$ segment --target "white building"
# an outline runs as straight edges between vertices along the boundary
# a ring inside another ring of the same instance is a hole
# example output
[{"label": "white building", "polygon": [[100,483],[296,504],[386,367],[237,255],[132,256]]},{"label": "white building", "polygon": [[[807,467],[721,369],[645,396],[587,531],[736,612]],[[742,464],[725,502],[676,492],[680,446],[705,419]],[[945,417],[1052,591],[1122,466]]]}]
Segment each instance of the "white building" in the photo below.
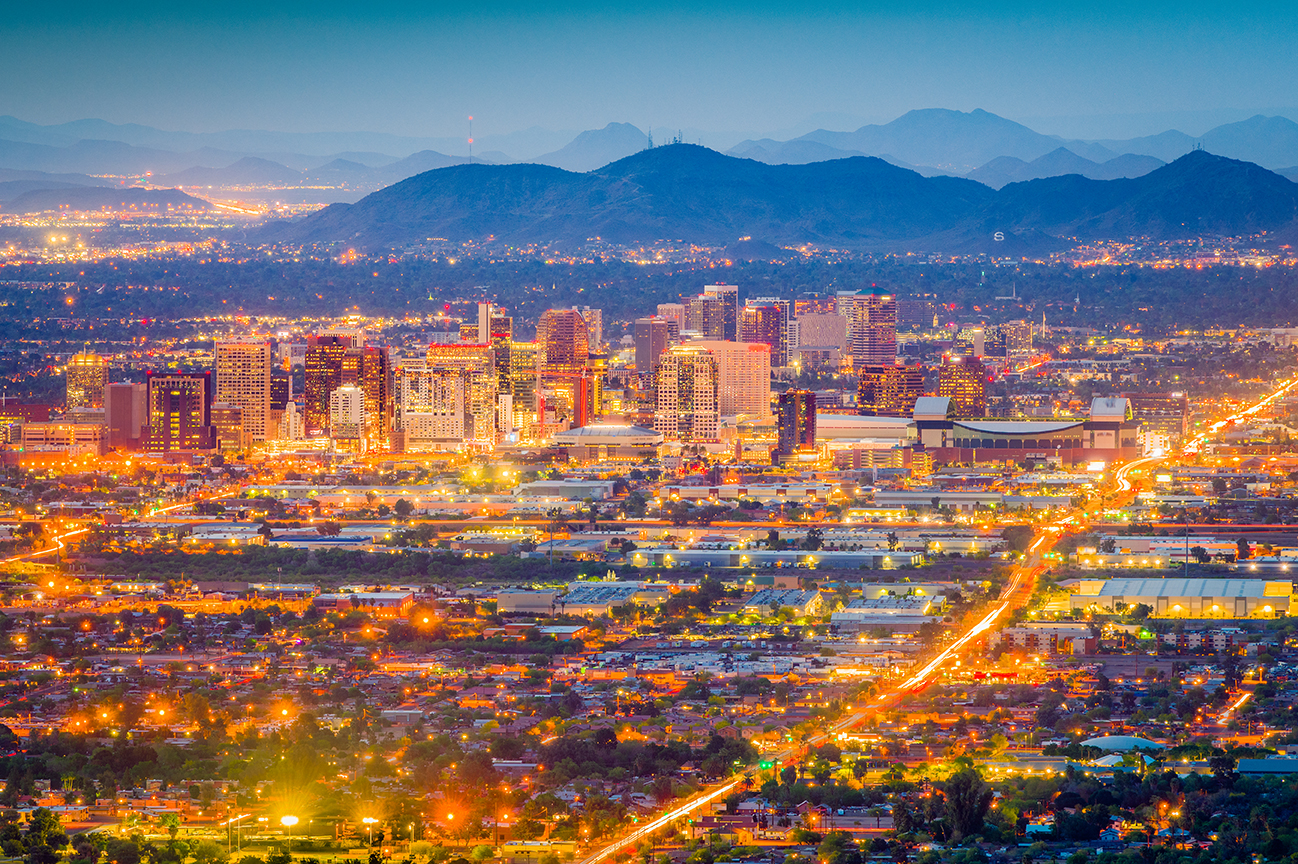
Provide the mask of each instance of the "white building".
[{"label": "white building", "polygon": [[745,415],[752,418],[767,418],[771,416],[771,349],[767,344],[715,341],[693,341],[688,346],[704,348],[715,357],[718,371],[718,409],[721,416]]},{"label": "white building", "polygon": [[215,391],[213,402],[238,406],[242,411],[242,434],[245,443],[254,444],[274,439],[277,429],[271,424],[271,373],[274,353],[269,342],[228,342],[215,344]]},{"label": "white building", "polygon": [[330,436],[336,439],[356,439],[361,437],[364,412],[364,391],[359,387],[352,385],[345,385],[334,390],[329,396]]}]

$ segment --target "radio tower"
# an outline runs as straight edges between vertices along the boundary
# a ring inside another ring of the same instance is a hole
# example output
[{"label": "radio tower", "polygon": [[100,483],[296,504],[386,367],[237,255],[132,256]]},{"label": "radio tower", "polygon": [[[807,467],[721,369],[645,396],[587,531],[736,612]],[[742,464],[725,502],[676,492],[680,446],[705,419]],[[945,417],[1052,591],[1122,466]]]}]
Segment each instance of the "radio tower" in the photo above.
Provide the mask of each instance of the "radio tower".
[{"label": "radio tower", "polygon": [[468,145],[468,164],[472,164],[472,146],[473,142],[472,131],[472,124],[473,118],[470,114],[468,121],[469,134],[467,139]]}]

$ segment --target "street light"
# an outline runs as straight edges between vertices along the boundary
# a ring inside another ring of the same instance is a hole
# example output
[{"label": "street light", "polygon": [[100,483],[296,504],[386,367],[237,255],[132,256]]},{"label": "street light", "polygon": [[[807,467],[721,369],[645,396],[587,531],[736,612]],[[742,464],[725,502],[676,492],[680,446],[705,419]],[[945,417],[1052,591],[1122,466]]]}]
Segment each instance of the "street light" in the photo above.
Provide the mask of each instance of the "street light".
[{"label": "street light", "polygon": [[288,829],[289,848],[291,849],[292,827],[299,823],[299,818],[293,815],[285,815],[280,820],[282,825]]},{"label": "street light", "polygon": [[369,841],[369,845],[373,846],[372,835],[373,826],[378,820],[372,817],[365,817],[361,820],[367,827]]}]

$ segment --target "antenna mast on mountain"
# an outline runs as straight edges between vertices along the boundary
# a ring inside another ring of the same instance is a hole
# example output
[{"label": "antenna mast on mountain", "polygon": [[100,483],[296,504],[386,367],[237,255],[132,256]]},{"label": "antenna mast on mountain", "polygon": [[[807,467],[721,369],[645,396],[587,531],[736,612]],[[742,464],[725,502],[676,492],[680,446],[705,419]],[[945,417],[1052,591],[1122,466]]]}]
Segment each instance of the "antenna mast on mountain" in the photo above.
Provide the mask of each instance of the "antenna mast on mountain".
[{"label": "antenna mast on mountain", "polygon": [[473,118],[470,114],[468,118],[468,128],[469,132],[467,140],[468,144],[468,164],[472,165],[472,147],[473,141],[472,124]]}]

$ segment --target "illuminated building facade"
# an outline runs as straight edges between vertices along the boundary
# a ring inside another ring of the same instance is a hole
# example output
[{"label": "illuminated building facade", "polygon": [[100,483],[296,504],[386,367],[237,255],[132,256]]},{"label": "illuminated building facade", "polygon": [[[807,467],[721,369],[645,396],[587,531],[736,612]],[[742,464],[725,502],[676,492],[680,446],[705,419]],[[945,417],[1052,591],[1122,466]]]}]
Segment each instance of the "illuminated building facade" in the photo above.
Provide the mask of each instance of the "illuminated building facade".
[{"label": "illuminated building facade", "polygon": [[388,350],[384,347],[368,346],[348,349],[343,355],[341,381],[343,386],[350,385],[359,388],[363,395],[361,431],[367,451],[386,448],[392,427],[393,398],[392,389],[392,373]]},{"label": "illuminated building facade", "polygon": [[850,334],[850,346],[854,366],[896,364],[897,305],[895,296],[876,287],[855,296],[853,301]]},{"label": "illuminated building facade", "polygon": [[263,442],[276,436],[277,430],[271,422],[271,391],[273,352],[269,342],[232,342],[215,344],[215,389],[214,402],[239,407],[242,420],[239,447]]},{"label": "illuminated building facade", "polygon": [[215,433],[210,422],[212,383],[210,373],[159,374],[151,373],[147,376],[148,426],[146,450],[153,453],[164,453],[186,451],[209,451],[215,446]]},{"label": "illuminated building facade", "polygon": [[225,451],[235,451],[243,449],[248,444],[243,423],[243,411],[242,406],[230,403],[214,402],[210,410],[210,417],[218,449]]},{"label": "illuminated building facade", "polygon": [[799,453],[813,453],[816,449],[815,441],[816,431],[816,397],[814,392],[803,390],[790,390],[777,396],[777,454],[782,457],[790,457]]},{"label": "illuminated building facade", "polygon": [[425,359],[404,362],[396,374],[397,411],[396,415],[398,450],[409,452],[458,448],[473,437],[473,416],[470,409],[470,395],[472,387],[472,372],[466,368],[429,367]]},{"label": "illuminated building facade", "polygon": [[431,344],[428,349],[426,360],[428,369],[452,369],[465,371],[468,384],[468,410],[472,423],[466,425],[466,442],[483,449],[493,449],[497,442],[497,431],[496,427],[498,386],[493,347],[489,344],[466,345],[462,344]]},{"label": "illuminated building facade", "polygon": [[865,416],[909,417],[913,411],[916,400],[923,395],[924,377],[922,370],[917,367],[888,364],[871,364],[860,367],[857,397],[858,414]]},{"label": "illuminated building facade", "polygon": [[686,442],[709,442],[718,440],[720,415],[718,397],[719,372],[716,357],[706,348],[695,345],[684,345],[671,348],[661,356],[657,372],[657,408],[654,421],[656,431],[662,433],[667,440]]},{"label": "illuminated building facade", "polygon": [[712,341],[698,341],[687,344],[706,350],[713,355],[718,371],[718,408],[723,417],[743,415],[753,418],[767,418],[771,417],[770,396],[770,383],[771,371],[770,348],[767,344]]},{"label": "illuminated building facade", "polygon": [[352,338],[342,334],[329,335],[322,334],[308,337],[305,359],[303,403],[306,432],[308,436],[324,435],[329,425],[329,398],[331,393],[343,384],[342,373],[343,357],[352,345]]},{"label": "illuminated building facade", "polygon": [[634,324],[635,366],[637,373],[642,377],[651,375],[662,353],[667,349],[670,339],[668,322],[663,317],[638,318]]},{"label": "illuminated building facade", "polygon": [[983,363],[976,358],[968,356],[945,355],[939,371],[938,396],[951,399],[954,416],[964,418],[978,418],[986,416],[986,390],[987,370]]},{"label": "illuminated building facade", "polygon": [[743,308],[740,314],[739,339],[740,343],[758,343],[767,345],[770,350],[770,362],[773,367],[782,367],[788,365],[788,335],[787,302],[782,307],[774,303],[751,303]]},{"label": "illuminated building facade", "polygon": [[541,370],[544,379],[579,376],[586,365],[590,349],[586,321],[578,310],[548,310],[543,313],[537,327],[537,342],[541,351]]},{"label": "illuminated building facade", "polygon": [[68,409],[84,408],[91,409],[104,409],[104,396],[108,381],[108,366],[105,358],[95,353],[83,352],[74,355],[69,359],[66,368],[66,395],[65,404]]},{"label": "illuminated building facade", "polygon": [[704,286],[703,297],[717,297],[721,303],[721,316],[722,328],[720,338],[725,341],[738,341],[739,301],[738,285],[715,284]]}]

